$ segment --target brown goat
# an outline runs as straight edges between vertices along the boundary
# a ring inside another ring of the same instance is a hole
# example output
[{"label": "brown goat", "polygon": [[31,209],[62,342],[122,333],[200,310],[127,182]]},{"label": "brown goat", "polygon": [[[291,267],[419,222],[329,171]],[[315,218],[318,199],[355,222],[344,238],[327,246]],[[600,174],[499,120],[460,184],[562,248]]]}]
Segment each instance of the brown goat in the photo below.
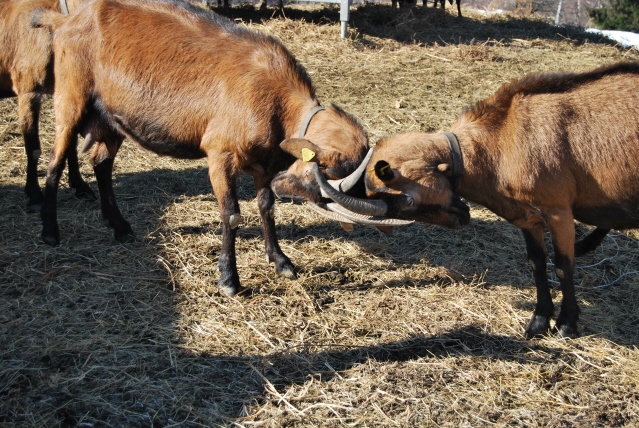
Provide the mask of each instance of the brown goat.
[{"label": "brown goat", "polygon": [[[397,7],[401,8],[408,7],[414,7],[416,4],[416,0],[392,0],[391,4],[391,8],[394,9]],[[435,0],[434,1],[433,7],[436,8],[439,1],[441,5],[441,9],[445,11],[445,0]],[[458,13],[458,17],[462,16],[460,5],[460,0],[456,0],[457,9]],[[423,0],[423,7],[427,7],[427,0]],[[451,5],[453,4],[453,0],[448,0]]]},{"label": "brown goat", "polygon": [[125,136],[157,154],[190,159],[207,158],[211,184],[220,206],[223,240],[218,265],[221,275],[219,283],[222,294],[233,295],[240,290],[235,255],[235,235],[241,218],[236,192],[236,176],[242,171],[253,177],[257,190],[257,201],[262,221],[268,260],[275,263],[277,273],[294,277],[294,267],[278,246],[273,215],[274,194],[319,202],[321,195],[310,166],[318,164],[329,178],[338,179],[353,171],[365,156],[368,144],[365,132],[354,118],[334,105],[321,110],[309,77],[288,51],[273,38],[244,28],[225,18],[180,1],[95,0],[68,17],[45,11],[34,15],[34,25],[44,25],[54,30],[55,74],[56,85],[54,95],[56,135],[48,169],[42,213],[44,241],[52,246],[60,243],[56,215],[56,196],[61,166],[78,130],[93,147],[91,158],[99,188],[103,216],[114,229],[115,238],[123,243],[134,239],[131,227],[121,214],[116,204],[112,186],[112,169],[115,156]]},{"label": "brown goat", "polygon": [[[445,10],[445,0],[435,0],[434,1],[433,7],[436,8],[437,6],[438,1],[439,1],[442,10]],[[462,15],[460,5],[460,0],[456,0],[457,11],[458,13],[458,17],[462,17]],[[453,0],[448,0],[451,5],[453,4]]]},{"label": "brown goat", "polygon": [[[533,74],[505,85],[494,95],[465,111],[452,127],[450,133],[428,134],[415,133],[393,136],[379,142],[367,167],[366,184],[368,196],[386,201],[388,215],[456,228],[468,224],[470,217],[468,207],[459,197],[481,204],[522,229],[537,288],[537,306],[525,332],[528,338],[548,332],[554,311],[546,271],[547,254],[544,242],[544,227],[548,228],[553,242],[555,271],[560,280],[563,299],[555,327],[562,336],[576,336],[579,313],[573,282],[574,255],[595,247],[611,228],[622,229],[639,228],[639,63],[621,63],[582,74]],[[575,248],[575,220],[598,227]]]},{"label": "brown goat", "polygon": [[[18,96],[18,122],[24,139],[27,159],[27,176],[25,190],[28,200],[29,210],[39,211],[42,203],[42,193],[38,183],[37,166],[41,151],[38,128],[39,115],[43,96],[53,92],[53,60],[50,34],[45,30],[30,27],[31,15],[37,8],[61,11],[58,0],[0,0],[0,98]],[[70,186],[76,189],[76,196],[86,199],[96,199],[95,195],[81,177],[76,152],[71,150],[68,158]],[[72,11],[81,0],[68,1],[68,6]]]}]

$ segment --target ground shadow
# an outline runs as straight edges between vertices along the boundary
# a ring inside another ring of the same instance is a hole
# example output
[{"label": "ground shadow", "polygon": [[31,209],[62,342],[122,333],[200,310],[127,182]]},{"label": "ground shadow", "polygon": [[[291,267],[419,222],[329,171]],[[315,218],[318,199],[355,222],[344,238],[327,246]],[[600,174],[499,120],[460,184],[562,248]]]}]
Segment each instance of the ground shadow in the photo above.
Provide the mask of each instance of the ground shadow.
[{"label": "ground shadow", "polygon": [[[247,350],[243,353],[199,353],[183,345],[188,330],[179,329],[176,301],[181,298],[167,270],[145,251],[162,257],[162,246],[146,240],[124,245],[115,244],[110,232],[100,224],[98,204],[75,200],[72,190],[63,187],[60,196],[61,232],[69,238],[60,248],[49,248],[38,242],[40,223],[37,215],[24,213],[22,188],[12,185],[0,185],[3,221],[0,230],[0,422],[28,426],[200,426],[215,422],[225,426],[246,412],[247,407],[256,408],[291,386],[302,386],[311,379],[326,384],[344,372],[371,361],[398,363],[420,359],[435,360],[450,356],[472,356],[488,360],[521,361],[538,367],[563,352],[510,336],[489,334],[472,325],[434,335],[401,337],[394,341],[367,346],[347,347],[336,344],[304,344],[301,349],[264,353]],[[397,241],[363,227],[350,234],[334,223],[327,234],[326,224],[303,227],[280,224],[279,239],[297,240],[320,235],[328,239],[350,239],[380,257],[389,257],[404,267],[408,241],[416,241],[410,260],[421,260],[472,276],[473,268],[468,263],[454,264],[454,249],[475,241],[484,242],[478,257],[483,264],[493,253],[511,253],[525,267],[519,234],[493,220],[480,220],[459,232],[411,226],[399,232]],[[157,229],[167,205],[184,196],[211,198],[206,172],[198,168],[182,171],[156,170],[115,176],[116,195],[126,209],[125,216],[148,230]],[[406,287],[405,281],[376,284],[347,278],[343,284],[325,286],[346,288]],[[215,225],[205,224],[202,229],[184,230],[191,234],[215,233]],[[251,185],[248,176],[241,191],[251,198]],[[431,279],[418,279],[416,285],[431,286]],[[350,268],[347,264],[338,268],[347,276]],[[256,237],[257,227],[244,232]],[[190,304],[196,311],[198,304],[213,304],[209,301]],[[577,356],[563,356],[574,361]]]},{"label": "ground shadow", "polygon": [[[366,35],[384,39],[392,39],[402,43],[419,43],[429,46],[435,44],[459,44],[482,43],[488,41],[498,41],[506,46],[522,40],[568,40],[576,44],[591,43],[613,45],[617,43],[602,36],[585,32],[581,27],[565,26],[556,26],[540,19],[508,15],[484,22],[465,17],[460,17],[437,8],[418,6],[402,9],[393,9],[390,4],[364,4],[351,10],[349,25],[351,36],[365,44],[370,43],[359,36]],[[252,22],[262,22],[281,17],[321,25],[334,25],[339,23],[339,6],[328,5],[314,9],[305,9],[286,7],[281,10],[274,8],[257,8],[251,5],[241,5],[228,8],[214,7],[214,11],[237,21]]]},{"label": "ground shadow", "polygon": [[[368,226],[357,226],[353,232],[344,231],[337,222],[324,222],[303,227],[293,221],[276,221],[277,235],[281,242],[291,242],[300,247],[313,242],[317,237],[354,242],[364,252],[389,262],[384,268],[388,270],[410,270],[412,266],[426,263],[433,268],[422,277],[415,276],[401,280],[381,283],[374,278],[354,278],[351,272],[357,268],[348,264],[310,267],[310,274],[325,276],[326,285],[318,285],[312,292],[321,294],[335,287],[345,291],[448,285],[460,281],[469,283],[481,275],[481,287],[503,286],[503,277],[510,278],[508,287],[531,289],[531,299],[520,302],[520,308],[532,312],[534,308],[534,284],[527,261],[524,240],[518,228],[501,220],[474,219],[469,226],[459,231],[418,224],[397,228],[390,237]],[[195,196],[202,204],[217,203],[209,187],[207,169],[193,168],[185,170],[160,169],[130,174],[117,174],[113,183],[125,217],[131,220],[135,232],[142,237],[159,228],[167,205]],[[99,203],[76,200],[71,189],[61,188],[59,200],[62,246],[76,252],[88,251],[94,259],[104,256],[115,244],[111,230],[101,225]],[[588,259],[576,259],[576,285],[585,277],[595,278],[589,285],[577,291],[584,301],[610,306],[612,314],[623,314],[623,310],[613,310],[614,306],[625,307],[622,287],[635,277],[629,276],[615,288],[622,291],[621,297],[597,287],[626,273],[608,259],[615,255],[615,244]],[[0,186],[0,194],[5,198],[5,218],[24,217],[29,223],[17,234],[39,246],[40,219],[37,214],[25,214],[23,190],[15,186]],[[213,206],[209,220],[171,227],[170,232],[187,237],[191,235],[222,235],[217,208]],[[243,201],[253,202],[256,190],[249,176],[241,175],[238,181],[238,194]],[[258,226],[242,226],[238,232],[238,240],[262,239],[262,228]],[[620,331],[609,338],[618,342],[632,344],[634,335]],[[75,264],[73,255],[42,271],[43,275],[49,270]],[[587,313],[581,315],[588,334],[601,334],[594,323],[588,323]],[[20,258],[4,257],[0,259],[0,269],[17,263]],[[552,247],[549,242],[549,278],[557,284],[552,267]],[[630,253],[629,260],[620,264],[625,270],[633,261]],[[16,235],[16,229],[5,229],[5,236]],[[217,248],[208,248],[211,257],[217,257]],[[631,238],[621,237],[630,247],[634,245]],[[592,265],[587,272],[579,271],[583,265]],[[277,295],[284,290],[266,290]],[[309,210],[306,206],[300,205],[294,209]],[[297,265],[294,254],[289,254],[293,263]],[[581,227],[580,235],[588,231]],[[143,240],[133,245],[145,245]],[[15,252],[21,252],[17,243]]]}]

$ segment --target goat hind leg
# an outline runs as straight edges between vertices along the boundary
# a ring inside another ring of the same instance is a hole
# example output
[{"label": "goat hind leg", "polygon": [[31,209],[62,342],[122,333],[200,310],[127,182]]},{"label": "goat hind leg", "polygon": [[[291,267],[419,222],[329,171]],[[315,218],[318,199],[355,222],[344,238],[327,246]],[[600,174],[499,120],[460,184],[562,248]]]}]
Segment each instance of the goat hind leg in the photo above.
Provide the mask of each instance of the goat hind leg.
[{"label": "goat hind leg", "polygon": [[118,242],[123,243],[133,242],[135,238],[133,231],[130,225],[123,217],[117,205],[113,189],[112,173],[115,156],[122,142],[122,138],[116,139],[108,143],[96,142],[93,151],[91,159],[99,190],[102,214],[104,220],[106,225],[114,229],[114,237]]},{"label": "goat hind leg", "polygon": [[69,186],[75,190],[75,196],[80,199],[92,201],[97,200],[97,197],[89,185],[84,180],[81,175],[79,165],[77,150],[77,134],[74,146],[69,148],[67,156]]},{"label": "goat hind leg", "polygon": [[547,255],[544,243],[544,230],[542,224],[534,225],[532,230],[522,229],[526,244],[527,253],[530,264],[532,268],[536,287],[537,301],[534,312],[525,330],[525,334],[528,339],[548,333],[550,329],[550,320],[553,315],[554,311],[546,270],[547,265],[546,260]]},{"label": "goat hind leg", "polygon": [[561,309],[556,321],[555,326],[556,331],[563,337],[576,337],[578,333],[577,323],[580,311],[576,300],[574,284],[574,256],[575,234],[574,221],[571,213],[567,210],[554,215],[548,216],[548,225],[551,235],[553,243],[555,256],[555,267],[556,273],[560,280],[562,295]]}]

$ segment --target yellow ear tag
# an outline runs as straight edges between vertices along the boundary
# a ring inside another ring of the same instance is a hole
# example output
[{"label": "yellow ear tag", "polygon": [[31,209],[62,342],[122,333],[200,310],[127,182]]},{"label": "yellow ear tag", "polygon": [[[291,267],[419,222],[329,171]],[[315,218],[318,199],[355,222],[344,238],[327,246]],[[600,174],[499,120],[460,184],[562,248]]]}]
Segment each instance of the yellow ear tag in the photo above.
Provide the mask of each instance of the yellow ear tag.
[{"label": "yellow ear tag", "polygon": [[317,154],[311,150],[307,148],[302,148],[302,160],[306,162],[308,162],[312,160],[315,156]]}]

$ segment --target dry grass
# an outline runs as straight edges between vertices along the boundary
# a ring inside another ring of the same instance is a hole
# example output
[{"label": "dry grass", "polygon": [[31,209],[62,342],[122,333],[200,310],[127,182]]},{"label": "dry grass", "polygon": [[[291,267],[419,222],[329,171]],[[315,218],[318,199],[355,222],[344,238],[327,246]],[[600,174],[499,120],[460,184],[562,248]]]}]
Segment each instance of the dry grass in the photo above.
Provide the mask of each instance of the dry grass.
[{"label": "dry grass", "polygon": [[[222,298],[216,289],[220,228],[216,201],[210,191],[204,163],[156,157],[127,142],[116,161],[116,194],[139,239],[133,244],[119,246],[101,223],[98,205],[75,200],[69,188],[61,188],[58,210],[63,243],[55,249],[40,243],[40,219],[24,211],[25,160],[16,120],[15,99],[0,101],[0,427],[295,426],[473,426],[579,427],[639,425],[639,288],[637,281],[638,232],[617,233],[592,255],[578,261],[577,279],[583,336],[575,340],[523,340],[523,329],[534,306],[535,294],[519,231],[479,206],[472,207],[472,224],[459,232],[416,225],[399,229],[390,237],[363,226],[348,234],[303,206],[278,203],[277,224],[282,247],[300,269],[297,281],[278,278],[266,262],[252,183],[244,176],[239,184],[244,221],[236,244],[241,281],[254,292],[250,297]],[[377,4],[354,11],[349,41],[338,40],[337,9],[286,9],[284,18],[269,10],[261,16],[245,7],[230,12],[247,26],[278,36],[311,73],[322,101],[338,103],[361,119],[373,141],[393,132],[445,130],[465,106],[493,93],[502,83],[529,72],[562,70],[581,71],[639,55],[574,30],[514,17],[485,17],[466,10],[463,20],[431,8],[395,11]],[[46,153],[54,136],[50,104],[43,113],[43,137]],[[84,176],[95,185],[91,169],[83,165]]]}]

